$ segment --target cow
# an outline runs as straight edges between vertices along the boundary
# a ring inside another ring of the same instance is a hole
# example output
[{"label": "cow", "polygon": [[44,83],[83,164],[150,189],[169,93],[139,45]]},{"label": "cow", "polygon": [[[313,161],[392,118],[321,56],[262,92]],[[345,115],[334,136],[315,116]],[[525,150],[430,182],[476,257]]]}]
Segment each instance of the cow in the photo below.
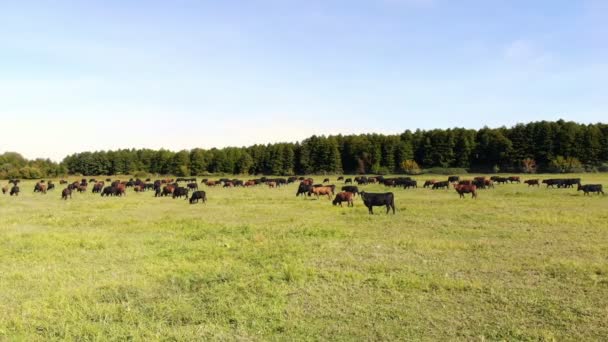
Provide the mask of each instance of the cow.
[{"label": "cow", "polygon": [[465,198],[464,194],[468,193],[472,193],[472,198],[477,198],[477,191],[476,193],[477,188],[475,185],[469,184],[456,184],[455,183],[454,188],[456,191],[460,196],[460,198]]},{"label": "cow", "polygon": [[14,184],[10,191],[10,196],[14,196],[12,195],[18,196],[20,191],[20,190],[19,186],[15,185]]},{"label": "cow", "polygon": [[55,184],[51,181],[48,181],[47,186],[47,190],[53,190],[55,188]]},{"label": "cow", "polygon": [[392,192],[382,193],[367,193],[363,190],[360,194],[366,207],[368,208],[369,214],[373,214],[373,206],[386,206],[387,211],[386,214],[389,214],[391,207],[394,215],[395,213],[394,195]]},{"label": "cow", "polygon": [[308,192],[309,196],[313,194],[318,198],[320,197],[318,196],[323,196],[327,195],[328,199],[331,199],[331,194],[332,196],[334,192],[332,187],[328,187],[323,186],[319,187],[315,187],[311,188]]},{"label": "cow", "polygon": [[46,194],[47,189],[47,185],[45,184],[41,181],[41,182],[36,183],[33,191],[35,192],[39,192],[45,194]]},{"label": "cow", "polygon": [[102,189],[101,194],[102,197],[107,196],[105,197],[112,196],[117,196],[117,188],[113,186],[108,186]]},{"label": "cow", "polygon": [[175,189],[175,186],[171,184],[170,184],[163,187],[160,196],[167,196],[172,195]]},{"label": "cow", "polygon": [[69,196],[70,200],[72,196],[72,189],[68,188],[64,188],[66,189],[63,189],[61,195],[61,199],[66,200],[67,200]]},{"label": "cow", "polygon": [[521,183],[520,177],[518,176],[510,176],[506,178],[508,179],[510,183]]},{"label": "cow", "polygon": [[362,176],[360,177],[355,177],[355,182],[359,185],[361,185],[368,184],[368,178],[364,177],[366,176]]},{"label": "cow", "polygon": [[299,186],[296,195],[297,198],[300,194],[301,195],[309,194],[310,197],[309,191],[311,190],[312,186],[307,184],[304,184],[302,181]]},{"label": "cow", "polygon": [[194,191],[192,194],[192,195],[189,200],[190,204],[194,204],[199,202],[199,200],[202,200],[202,204],[206,202],[206,195],[205,191]]},{"label": "cow", "polygon": [[98,182],[93,185],[92,193],[101,193],[102,190],[105,183],[103,182]]},{"label": "cow", "polygon": [[277,187],[277,183],[274,181],[268,181],[267,184],[269,188],[273,188]]},{"label": "cow", "polygon": [[66,180],[62,179],[59,181],[60,185],[66,184],[69,182]]},{"label": "cow", "polygon": [[322,183],[326,183],[330,182],[330,179],[329,178],[325,178]]},{"label": "cow", "polygon": [[546,188],[552,187],[552,188],[557,185],[558,188],[562,186],[563,182],[563,180],[561,179],[546,179],[541,182],[544,184],[546,184]]},{"label": "cow", "polygon": [[178,198],[185,197],[186,201],[188,199],[188,195],[189,189],[187,188],[181,187],[177,187],[173,192],[172,197],[173,199]]},{"label": "cow", "polygon": [[417,181],[413,180],[401,180],[403,181],[399,182],[403,187],[405,189],[413,188],[417,188]]},{"label": "cow", "polygon": [[532,186],[536,186],[539,187],[540,185],[539,179],[529,179],[531,180],[527,180],[523,182],[528,185],[528,187]]},{"label": "cow", "polygon": [[494,183],[501,184],[509,183],[509,178],[506,177],[494,176],[490,178]]},{"label": "cow", "polygon": [[459,179],[459,176],[449,176],[448,178],[448,182],[451,183],[453,183],[459,181],[460,177]]},{"label": "cow", "polygon": [[204,184],[209,187],[218,185],[219,183],[220,182],[212,181],[208,181]]},{"label": "cow", "polygon": [[7,185],[3,187],[2,188],[2,193],[5,194],[7,193],[9,189],[8,185]]},{"label": "cow", "polygon": [[436,182],[436,180],[426,180],[423,186],[423,188],[425,188],[432,187]]},{"label": "cow", "polygon": [[353,207],[354,206],[353,199],[353,193],[349,192],[341,192],[337,194],[336,195],[336,196],[332,203],[334,206],[338,204],[342,207],[342,202],[347,202],[347,206],[349,207]]},{"label": "cow", "polygon": [[352,184],[353,182],[352,178],[347,178],[344,180],[344,184]]},{"label": "cow", "polygon": [[344,180],[344,177],[343,176],[339,176],[337,179],[337,181]]},{"label": "cow", "polygon": [[189,183],[188,182],[187,187],[192,190],[197,189],[198,189],[198,185],[195,181],[194,183]]},{"label": "cow", "polygon": [[437,182],[433,183],[432,188],[433,190],[438,189],[443,189],[441,188],[449,189],[450,182],[448,181],[439,181],[441,182]]},{"label": "cow", "polygon": [[87,188],[87,186],[85,185],[80,185],[77,187],[77,191],[80,193],[86,192]]},{"label": "cow", "polygon": [[353,194],[353,196],[357,196],[355,195],[359,194],[359,190],[357,186],[344,186],[340,189],[345,192],[349,192]]},{"label": "cow", "polygon": [[604,195],[603,188],[604,187],[600,184],[593,184],[581,185],[579,182],[578,186],[577,191],[583,191],[584,195],[588,195],[595,192],[595,193]]}]

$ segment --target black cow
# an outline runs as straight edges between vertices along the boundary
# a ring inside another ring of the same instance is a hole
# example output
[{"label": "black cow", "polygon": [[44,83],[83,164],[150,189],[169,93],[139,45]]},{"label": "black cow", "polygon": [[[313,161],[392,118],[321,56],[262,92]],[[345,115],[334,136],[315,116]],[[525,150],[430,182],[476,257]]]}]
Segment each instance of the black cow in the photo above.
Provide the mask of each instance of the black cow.
[{"label": "black cow", "polygon": [[398,182],[404,187],[404,189],[413,188],[417,188],[417,181],[413,180],[403,180]]},{"label": "black cow", "polygon": [[440,181],[442,182],[437,182],[433,183],[432,188],[433,190],[438,189],[446,188],[447,189],[449,188],[450,182],[448,181]]},{"label": "black cow", "polygon": [[359,190],[357,186],[344,186],[340,189],[345,192],[349,192],[353,193],[353,196],[356,196],[356,194],[359,194]]},{"label": "black cow", "polygon": [[70,188],[66,188],[62,190],[61,199],[66,200],[68,199],[68,196],[71,200],[72,190]]},{"label": "black cow", "polygon": [[459,176],[449,176],[448,178],[448,182],[451,183],[459,181],[460,177],[459,179]]},{"label": "black cow", "polygon": [[339,176],[337,179],[337,181],[344,180],[344,177],[343,176]]},{"label": "black cow", "polygon": [[189,200],[190,204],[194,204],[199,202],[201,199],[204,204],[206,201],[206,195],[205,191],[194,191],[192,194],[192,195]]},{"label": "black cow", "polygon": [[366,207],[368,208],[369,214],[373,214],[373,206],[386,206],[387,211],[387,215],[392,207],[393,214],[395,214],[394,194],[392,192],[384,193],[367,193],[363,191],[360,194]]},{"label": "black cow", "polygon": [[588,193],[595,193],[604,195],[603,188],[604,187],[600,184],[593,184],[581,185],[579,182],[577,191],[583,191],[585,196],[590,194]]},{"label": "black cow", "polygon": [[118,194],[118,188],[114,186],[108,186],[102,189],[101,195],[102,197],[104,196],[108,197],[109,196],[117,196]]},{"label": "black cow", "polygon": [[[14,196],[12,195],[18,196],[19,192],[20,192],[20,188],[16,185],[15,185],[11,188],[10,192],[10,196]],[[15,184],[14,182],[13,184]]]},{"label": "black cow", "polygon": [[329,178],[325,178],[323,181],[323,183],[327,183],[331,181],[330,180]]},{"label": "black cow", "polygon": [[198,189],[198,187],[197,183],[188,183],[187,186],[190,189],[195,190],[193,189]]},{"label": "black cow", "polygon": [[182,187],[177,187],[173,192],[172,198],[174,199],[177,198],[185,197],[186,201],[188,198],[189,189]]},{"label": "black cow", "polygon": [[352,184],[353,181],[352,178],[346,178],[344,181],[345,184]]},{"label": "black cow", "polygon": [[311,185],[301,184],[300,184],[297,191],[296,196],[296,197],[300,195],[304,195],[308,194],[312,187]]}]

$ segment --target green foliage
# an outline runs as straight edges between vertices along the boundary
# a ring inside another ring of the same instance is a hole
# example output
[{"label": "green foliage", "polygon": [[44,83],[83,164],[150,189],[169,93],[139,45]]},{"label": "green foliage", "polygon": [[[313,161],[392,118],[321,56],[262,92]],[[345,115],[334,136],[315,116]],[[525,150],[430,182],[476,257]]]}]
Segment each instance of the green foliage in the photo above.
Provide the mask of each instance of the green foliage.
[{"label": "green foliage", "polygon": [[562,173],[566,173],[583,172],[584,168],[582,164],[578,159],[573,157],[569,157],[557,156],[555,159],[551,160],[549,167],[550,172]]},{"label": "green foliage", "polygon": [[439,167],[435,168],[424,169],[422,173],[428,174],[449,175],[462,174],[466,174],[468,173],[466,169],[460,168],[442,168]]},{"label": "green foliage", "polygon": [[420,174],[422,171],[418,164],[417,164],[415,160],[406,160],[402,162],[402,167],[403,171],[407,174],[413,175]]},{"label": "green foliage", "polygon": [[[155,174],[196,175],[225,173],[290,175],[299,174],[367,173],[376,172],[386,173],[401,172],[404,160],[413,160],[422,168],[454,168],[490,171],[496,166],[502,172],[531,172],[533,168],[522,166],[522,160],[533,160],[536,164],[534,169],[546,170],[557,156],[578,158],[590,170],[608,161],[608,124],[585,125],[560,120],[553,122],[543,121],[517,125],[510,128],[484,128],[476,130],[462,128],[406,131],[398,135],[369,134],[324,136],[313,136],[298,143],[281,143],[205,150],[198,148],[176,152],[164,150],[134,149],[124,149],[113,151],[82,152],[66,157],[60,165],[70,173],[81,173],[85,175],[110,174],[128,174],[139,170]],[[23,166],[38,167],[43,175],[57,173],[57,166],[25,165],[31,162],[16,154],[6,155],[0,159],[0,176],[8,174],[8,168],[1,165],[10,165],[16,175]]]}]

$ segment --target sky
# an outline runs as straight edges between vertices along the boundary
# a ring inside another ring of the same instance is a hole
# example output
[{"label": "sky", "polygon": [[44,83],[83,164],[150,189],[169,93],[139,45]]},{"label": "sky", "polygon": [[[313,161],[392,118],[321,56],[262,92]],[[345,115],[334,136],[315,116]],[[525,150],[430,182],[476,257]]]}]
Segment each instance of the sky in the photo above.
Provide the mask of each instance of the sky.
[{"label": "sky", "polygon": [[600,0],[224,0],[121,1],[0,0],[0,152],[16,151],[28,158],[44,157],[59,161],[65,156],[76,152],[125,148],[165,148],[173,150],[247,145],[273,142],[298,141],[314,134],[399,133],[406,130],[459,127],[471,128],[509,126],[521,122],[564,119],[585,123],[608,121],[608,1]]}]

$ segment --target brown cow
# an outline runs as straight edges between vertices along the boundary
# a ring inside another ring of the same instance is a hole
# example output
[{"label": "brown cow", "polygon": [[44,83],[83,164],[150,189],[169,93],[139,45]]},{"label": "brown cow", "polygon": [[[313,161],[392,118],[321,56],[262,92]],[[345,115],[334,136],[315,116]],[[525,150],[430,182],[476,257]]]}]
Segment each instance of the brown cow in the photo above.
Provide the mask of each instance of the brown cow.
[{"label": "brown cow", "polygon": [[9,191],[9,186],[7,185],[3,187],[2,188],[2,193],[5,194]]},{"label": "brown cow", "polygon": [[319,187],[314,187],[310,188],[308,192],[309,196],[314,193],[317,198],[322,195],[327,195],[329,200],[331,200],[331,196],[333,195],[333,191],[332,187],[326,187],[323,186]]},{"label": "brown cow", "polygon": [[255,181],[251,180],[250,180],[246,182],[245,181],[244,186],[248,187],[250,186],[254,186],[256,185]]},{"label": "brown cow", "polygon": [[218,182],[214,181],[207,181],[205,184],[208,186],[214,186],[218,185]]},{"label": "brown cow", "polygon": [[472,198],[477,198],[477,194],[476,189],[478,188],[474,185],[466,184],[455,184],[454,186],[455,190],[459,193],[460,197],[461,198],[465,198],[464,194],[468,193],[472,193]]},{"label": "brown cow", "polygon": [[337,205],[338,203],[342,208],[342,202],[347,202],[347,206],[350,207],[354,206],[353,199],[353,193],[349,192],[341,192],[337,194],[336,195],[336,196],[332,203],[333,205]]},{"label": "brown cow", "polygon": [[269,181],[271,182],[267,182],[267,184],[269,187],[270,188],[275,188],[277,185],[277,183],[273,181]]},{"label": "brown cow", "polygon": [[520,183],[521,181],[519,176],[510,176],[507,178],[510,183]]}]

